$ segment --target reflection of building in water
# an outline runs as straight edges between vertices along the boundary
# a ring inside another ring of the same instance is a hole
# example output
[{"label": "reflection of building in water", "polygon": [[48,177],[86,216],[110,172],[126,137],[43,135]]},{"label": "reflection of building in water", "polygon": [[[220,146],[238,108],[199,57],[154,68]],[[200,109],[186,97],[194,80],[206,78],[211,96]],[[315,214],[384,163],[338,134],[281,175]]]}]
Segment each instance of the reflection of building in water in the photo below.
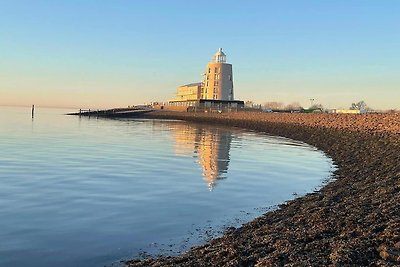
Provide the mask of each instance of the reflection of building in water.
[{"label": "reflection of building in water", "polygon": [[209,188],[211,191],[217,184],[217,180],[224,179],[228,169],[230,157],[229,159],[230,144],[232,140],[232,136],[231,132],[220,128],[203,127],[199,125],[190,125],[182,123],[173,124],[173,129],[175,133],[176,147],[176,153],[179,155],[191,155],[195,154],[198,158],[198,162],[202,168],[204,180],[206,181]]},{"label": "reflection of building in water", "polygon": [[216,184],[216,180],[223,178],[223,174],[227,173],[229,162],[229,154],[230,146],[232,138],[230,132],[222,131],[219,129],[210,129],[212,130],[206,131],[202,134],[198,149],[199,161],[202,167],[204,179],[206,179],[208,183],[209,188],[212,189]]}]

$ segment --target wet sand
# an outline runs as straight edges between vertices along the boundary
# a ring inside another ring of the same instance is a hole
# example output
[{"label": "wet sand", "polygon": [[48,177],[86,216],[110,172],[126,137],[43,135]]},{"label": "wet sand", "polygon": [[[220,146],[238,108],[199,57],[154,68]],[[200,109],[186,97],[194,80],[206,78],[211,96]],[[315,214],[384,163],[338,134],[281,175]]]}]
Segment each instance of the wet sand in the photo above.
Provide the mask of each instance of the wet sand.
[{"label": "wet sand", "polygon": [[279,209],[269,212],[237,229],[229,229],[223,236],[175,257],[163,257],[155,259],[135,260],[128,262],[126,266],[400,266],[400,114],[373,114],[363,115],[247,113],[183,113],[159,111],[146,115],[150,118],[179,119],[241,127],[299,140],[312,145],[320,149],[333,159],[338,168],[334,173],[333,181],[320,190],[280,205]]}]

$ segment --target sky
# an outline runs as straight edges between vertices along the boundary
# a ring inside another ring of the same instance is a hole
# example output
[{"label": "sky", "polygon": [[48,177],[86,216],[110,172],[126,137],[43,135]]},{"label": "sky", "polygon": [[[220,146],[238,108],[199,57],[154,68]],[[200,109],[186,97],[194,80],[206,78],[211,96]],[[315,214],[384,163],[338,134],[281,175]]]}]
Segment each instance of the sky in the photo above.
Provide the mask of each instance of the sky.
[{"label": "sky", "polygon": [[173,99],[177,87],[184,84],[201,81],[206,65],[220,46],[227,55],[227,61],[233,65],[235,99],[260,103],[275,101],[286,103],[298,102],[306,107],[310,105],[310,98],[328,108],[348,108],[352,103],[363,100],[374,109],[387,109],[400,108],[400,0],[334,0],[274,0],[231,1],[137,0],[0,0],[0,105],[29,105],[57,107],[94,108],[119,107]]}]

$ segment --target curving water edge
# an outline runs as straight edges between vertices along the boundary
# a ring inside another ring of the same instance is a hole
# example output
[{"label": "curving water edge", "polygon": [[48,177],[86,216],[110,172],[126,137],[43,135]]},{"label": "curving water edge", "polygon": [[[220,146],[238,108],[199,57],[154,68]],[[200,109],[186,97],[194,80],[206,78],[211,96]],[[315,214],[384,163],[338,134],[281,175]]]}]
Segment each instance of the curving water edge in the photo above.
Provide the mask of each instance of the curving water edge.
[{"label": "curving water edge", "polygon": [[332,162],[320,151],[303,143],[232,128],[210,126],[176,121],[136,120],[100,120],[61,116],[62,112],[56,110],[39,112],[33,121],[21,110],[13,110],[14,114],[1,122],[1,141],[0,164],[7,167],[0,170],[2,179],[0,213],[6,219],[0,223],[0,237],[7,241],[0,246],[1,264],[49,266],[94,266],[108,264],[147,253],[154,254],[174,254],[217,235],[226,227],[237,226],[262,214],[265,210],[294,197],[319,188],[324,180],[330,176]]}]

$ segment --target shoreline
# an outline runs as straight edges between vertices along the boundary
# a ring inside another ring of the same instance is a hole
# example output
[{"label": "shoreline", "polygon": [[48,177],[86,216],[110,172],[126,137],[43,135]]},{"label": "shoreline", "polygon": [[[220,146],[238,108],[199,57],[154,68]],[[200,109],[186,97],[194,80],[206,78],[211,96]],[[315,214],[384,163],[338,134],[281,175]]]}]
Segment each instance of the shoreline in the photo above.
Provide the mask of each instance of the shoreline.
[{"label": "shoreline", "polygon": [[214,239],[204,245],[193,248],[178,256],[167,256],[159,258],[127,261],[126,266],[299,266],[340,266],[345,265],[368,266],[394,266],[400,263],[400,207],[400,114],[339,115],[325,114],[275,114],[240,112],[236,113],[186,113],[162,111],[157,111],[145,115],[145,117],[163,119],[178,119],[239,127],[302,141],[318,148],[333,160],[338,169],[332,175],[333,180],[318,191],[287,202],[278,209],[267,213],[236,229],[232,229],[219,238]]}]

